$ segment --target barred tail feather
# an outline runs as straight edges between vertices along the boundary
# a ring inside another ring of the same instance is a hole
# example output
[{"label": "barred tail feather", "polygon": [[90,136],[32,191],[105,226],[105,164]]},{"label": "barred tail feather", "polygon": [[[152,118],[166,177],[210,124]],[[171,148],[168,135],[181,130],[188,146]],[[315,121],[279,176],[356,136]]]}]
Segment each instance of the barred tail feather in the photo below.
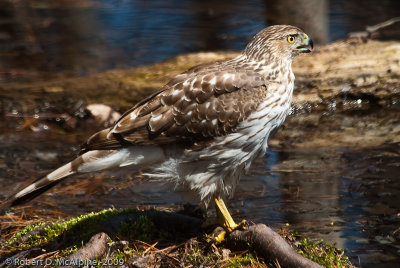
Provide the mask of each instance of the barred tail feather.
[{"label": "barred tail feather", "polygon": [[14,206],[22,204],[33,199],[54,186],[60,182],[67,177],[76,173],[72,168],[74,161],[79,160],[77,159],[64,165],[45,176],[39,179],[10,197],[1,204],[1,209],[5,209]]},{"label": "barred tail feather", "polygon": [[10,207],[22,204],[29,201],[43,193],[51,188],[66,178],[72,175],[80,173],[84,173],[92,171],[100,170],[104,169],[108,167],[107,165],[103,166],[103,162],[97,165],[90,170],[84,170],[86,166],[90,168],[92,163],[101,162],[103,154],[103,151],[91,151],[81,155],[72,161],[58,168],[47,175],[37,180],[11,196],[3,202],[0,206],[0,210],[4,210]]},{"label": "barred tail feather", "polygon": [[157,162],[163,161],[165,158],[162,148],[149,146],[143,147],[138,146],[127,149],[127,148],[119,150],[97,150],[89,151],[81,155],[74,160],[62,166],[31,184],[10,197],[1,204],[0,205],[0,211],[16,205],[22,204],[36,197],[54,186],[66,178],[74,174],[85,173],[100,171],[112,168],[132,165],[135,166],[143,166]]}]

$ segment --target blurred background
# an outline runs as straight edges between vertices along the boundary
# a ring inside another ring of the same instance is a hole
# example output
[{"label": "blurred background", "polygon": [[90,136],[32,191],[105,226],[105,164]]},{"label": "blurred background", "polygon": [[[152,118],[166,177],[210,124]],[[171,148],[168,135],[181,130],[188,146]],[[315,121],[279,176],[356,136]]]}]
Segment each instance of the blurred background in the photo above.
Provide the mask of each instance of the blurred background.
[{"label": "blurred background", "polygon": [[[366,27],[400,16],[400,0],[250,0],[246,1],[176,0],[0,0],[0,115],[4,115],[0,121],[0,194],[2,199],[20,186],[71,159],[79,149],[79,144],[94,132],[92,126],[66,130],[54,127],[48,122],[41,124],[41,128],[36,129],[30,125],[44,111],[55,121],[63,120],[62,116],[50,114],[58,102],[67,102],[68,93],[64,95],[55,87],[48,92],[28,86],[32,82],[88,75],[114,69],[125,69],[160,62],[180,54],[203,51],[241,50],[256,33],[268,25],[279,24],[291,24],[300,27],[312,37],[317,47],[347,37],[349,33],[363,31]],[[327,139],[327,147],[301,148],[272,146],[267,155],[256,163],[249,176],[244,176],[230,205],[236,219],[245,218],[267,223],[276,228],[288,226],[304,235],[344,247],[354,263],[363,267],[393,267],[400,262],[400,216],[399,145],[386,144],[379,148],[360,149],[330,146]],[[163,206],[177,209],[182,205],[180,197],[164,187],[154,184],[136,184],[135,176],[123,171],[87,175],[91,180],[72,179],[32,202],[18,211],[22,217],[68,217],[107,207]],[[294,134],[283,140],[283,144],[301,140],[299,128],[315,132],[319,129],[343,131],[351,127],[363,134],[363,128],[358,123],[365,123],[365,128],[374,129],[398,117],[400,109],[398,100],[389,107],[371,106],[360,112],[357,105],[353,112],[334,110],[315,110],[311,113],[300,113],[288,118],[287,133]],[[33,109],[23,107],[28,103],[45,103],[54,88],[57,101]],[[381,39],[399,40],[400,33],[398,23],[396,28],[389,28]],[[16,84],[22,84],[18,93],[8,89]],[[290,129],[290,120],[299,120],[299,124]],[[316,121],[313,129],[308,121],[312,116]],[[71,103],[63,106],[79,106],[83,103]],[[394,129],[399,126],[388,124],[387,128]],[[366,125],[373,120],[377,125]]]},{"label": "blurred background", "polygon": [[251,37],[266,26],[276,24],[293,24],[305,30],[317,44],[322,44],[346,37],[349,32],[364,30],[366,25],[372,25],[400,15],[400,2],[395,0],[366,0],[361,2],[354,0],[256,0],[243,1],[233,0],[226,1],[196,0],[179,1],[175,0],[154,0],[150,1],[130,0],[0,0],[0,82],[12,82],[24,80],[36,79],[57,74],[71,76],[80,75],[118,68],[126,68],[159,62],[181,53],[222,50],[242,50]]}]

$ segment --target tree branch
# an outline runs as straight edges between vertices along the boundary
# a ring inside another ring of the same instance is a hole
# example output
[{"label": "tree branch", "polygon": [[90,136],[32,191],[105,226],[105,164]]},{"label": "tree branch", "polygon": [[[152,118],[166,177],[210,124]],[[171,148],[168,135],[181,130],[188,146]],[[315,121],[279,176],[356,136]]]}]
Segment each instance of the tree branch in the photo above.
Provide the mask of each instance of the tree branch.
[{"label": "tree branch", "polygon": [[227,238],[226,243],[229,248],[236,250],[248,249],[250,247],[254,250],[262,257],[268,259],[276,259],[282,267],[297,267],[312,268],[323,267],[318,264],[302,256],[293,250],[287,242],[277,233],[270,228],[263,224],[251,225],[247,230],[237,230],[231,233]]}]

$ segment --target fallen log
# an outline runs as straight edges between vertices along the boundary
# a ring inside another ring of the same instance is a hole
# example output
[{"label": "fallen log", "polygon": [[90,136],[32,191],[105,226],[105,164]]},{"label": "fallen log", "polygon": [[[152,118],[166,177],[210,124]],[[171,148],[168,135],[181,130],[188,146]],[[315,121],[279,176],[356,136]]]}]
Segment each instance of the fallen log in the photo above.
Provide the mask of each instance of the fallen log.
[{"label": "fallen log", "polygon": [[[107,242],[110,237],[106,233],[102,232],[94,235],[91,238],[83,247],[68,257],[68,261],[65,263],[71,263],[76,264],[80,262],[83,262],[87,260],[91,261],[94,260],[100,260],[104,258],[107,254],[108,248]],[[74,267],[77,265],[67,265],[62,267]]]},{"label": "fallen log", "polygon": [[[121,228],[139,228],[138,232],[132,232],[137,235],[145,231],[154,231],[158,233],[171,233],[174,239],[173,243],[184,242],[178,245],[164,244],[165,249],[156,249],[151,246],[144,253],[132,254],[123,262],[133,267],[141,267],[156,263],[162,263],[172,260],[175,264],[180,260],[169,256],[176,251],[192,239],[203,244],[204,254],[210,254],[207,249],[211,245],[204,241],[200,227],[203,220],[199,218],[182,214],[151,210],[152,211],[131,212],[127,214],[112,216],[97,227],[95,233],[84,246],[65,258],[61,257],[59,265],[63,267],[74,267],[76,263],[84,265],[87,263],[100,260],[123,261],[122,259],[115,259],[115,254],[118,250],[123,252],[131,242],[137,241],[138,237],[124,236],[121,232]],[[255,224],[244,230],[237,230],[228,235],[223,243],[217,247],[219,251],[227,247],[230,251],[249,250],[255,252],[257,256],[264,258],[266,262],[276,263],[276,267],[322,267],[316,263],[300,255],[277,233],[263,224]],[[26,251],[12,254],[8,259],[19,259],[22,255],[31,260],[39,257],[43,252],[35,247]],[[60,251],[71,246],[71,242],[56,240],[44,247],[44,251]],[[41,236],[44,229],[39,228],[30,232],[20,239],[24,241],[32,235]],[[154,228],[133,224],[138,220],[142,223],[150,224]],[[108,243],[109,237],[119,241]],[[213,232],[222,231],[222,227],[217,227]],[[72,235],[66,230],[62,236]],[[153,241],[159,241],[160,237],[155,236]],[[22,243],[17,239],[16,244]],[[129,242],[120,240],[129,239]],[[164,250],[169,248],[168,252]]]},{"label": "fallen log", "polygon": [[226,244],[227,247],[233,250],[242,250],[251,248],[253,250],[260,256],[266,259],[276,259],[281,267],[317,268],[322,266],[302,256],[293,250],[287,242],[277,233],[270,228],[263,224],[251,225],[247,230],[237,230],[233,232],[227,237]]},{"label": "fallen log", "polygon": [[[230,234],[223,245],[232,250],[254,250],[258,256],[268,259],[276,260],[282,267],[307,267],[316,268],[321,266],[314,262],[302,256],[293,250],[289,244],[277,233],[270,228],[263,224],[251,225],[247,230],[237,230]],[[194,227],[198,227],[200,222],[198,218],[188,216],[176,213],[170,213],[154,211],[148,211],[146,212],[129,214],[112,218],[103,225],[102,230],[109,234],[102,232],[94,235],[84,247],[69,257],[69,259],[90,260],[95,256],[99,257],[106,253],[106,237],[113,236],[120,225],[129,220],[135,220],[140,216],[150,217],[153,222],[163,223],[158,225],[158,228],[165,228],[170,230],[174,227],[177,231],[188,230],[193,230]],[[141,263],[154,260],[154,256],[139,259]],[[103,229],[106,225],[108,228]],[[133,257],[138,258],[138,256]]]}]

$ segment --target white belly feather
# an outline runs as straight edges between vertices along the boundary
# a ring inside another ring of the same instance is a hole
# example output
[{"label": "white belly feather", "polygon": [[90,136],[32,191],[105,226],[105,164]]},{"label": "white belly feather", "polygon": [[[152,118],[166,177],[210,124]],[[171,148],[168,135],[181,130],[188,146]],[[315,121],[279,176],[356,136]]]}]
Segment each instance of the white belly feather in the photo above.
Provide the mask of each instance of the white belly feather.
[{"label": "white belly feather", "polygon": [[219,137],[209,146],[202,150],[198,151],[187,150],[181,154],[175,155],[165,161],[160,165],[154,168],[146,174],[150,177],[170,182],[177,186],[183,186],[188,189],[199,193],[202,201],[207,205],[213,196],[218,195],[222,197],[231,197],[239,180],[239,176],[248,170],[253,160],[258,157],[265,154],[271,133],[279,127],[284,122],[289,110],[292,96],[293,84],[287,88],[279,88],[277,92],[285,91],[285,94],[269,94],[264,102],[260,104],[256,112],[252,113],[247,119],[238,125],[236,132],[223,137]]}]

